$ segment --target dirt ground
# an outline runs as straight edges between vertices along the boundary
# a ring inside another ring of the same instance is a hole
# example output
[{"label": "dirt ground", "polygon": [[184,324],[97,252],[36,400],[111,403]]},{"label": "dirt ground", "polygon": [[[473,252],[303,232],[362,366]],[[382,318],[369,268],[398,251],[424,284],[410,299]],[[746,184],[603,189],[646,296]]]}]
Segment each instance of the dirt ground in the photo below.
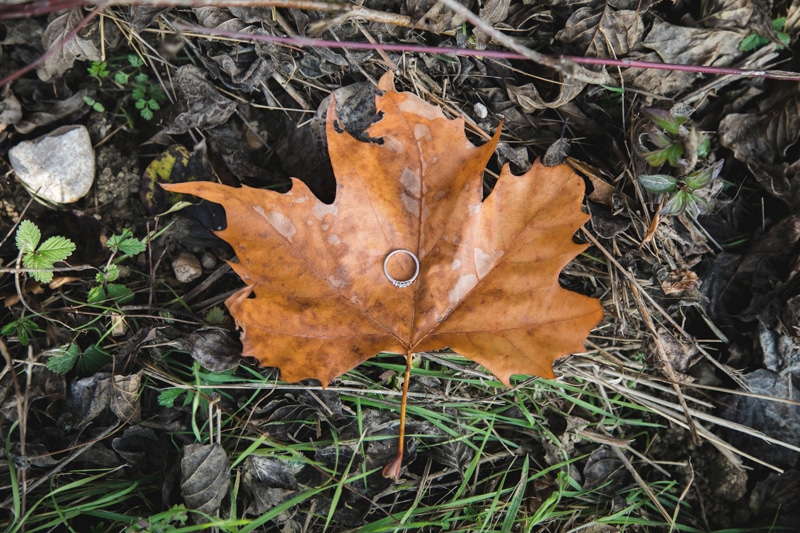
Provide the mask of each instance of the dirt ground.
[{"label": "dirt ground", "polygon": [[[0,500],[13,511],[13,484],[28,479],[28,505],[56,487],[48,481],[76,470],[118,469],[141,482],[141,500],[114,511],[149,517],[179,504],[211,513],[229,512],[231,504],[212,497],[188,502],[182,463],[188,460],[207,477],[224,470],[218,448],[193,449],[198,404],[237,421],[237,453],[264,427],[277,442],[311,445],[318,441],[394,434],[396,415],[376,402],[356,415],[350,386],[389,385],[399,361],[386,357],[326,389],[280,386],[259,397],[253,389],[231,389],[212,400],[167,387],[225,384],[208,376],[221,371],[228,380],[275,382],[276,371],[238,360],[239,339],[222,302],[242,284],[226,263],[235,252],[212,233],[226,225],[220,206],[204,203],[159,217],[183,199],[163,192],[157,182],[209,181],[286,191],[291,177],[300,178],[323,201],[332,202],[336,184],[327,151],[323,118],[333,91],[342,126],[357,137],[375,120],[375,84],[384,72],[393,71],[396,86],[467,120],[467,137],[480,145],[502,125],[503,133],[485,176],[487,194],[504,164],[521,174],[537,159],[570,165],[586,182],[588,250],[562,272],[562,286],[601,299],[606,315],[587,342],[588,355],[557,363],[565,380],[599,379],[610,396],[653,409],[637,416],[656,427],[613,426],[587,407],[570,407],[555,393],[537,414],[552,440],[510,426],[496,430],[519,448],[486,448],[486,469],[519,471],[526,453],[542,471],[567,458],[584,489],[604,485],[593,517],[609,517],[627,504],[614,490],[640,483],[607,443],[612,438],[636,440],[625,457],[635,460],[647,486],[665,472],[682,488],[673,495],[689,509],[684,530],[800,530],[800,333],[799,260],[800,208],[800,86],[797,81],[712,70],[717,67],[797,73],[800,1],[711,0],[704,2],[633,0],[464,3],[486,23],[540,54],[692,65],[700,72],[564,63],[549,66],[522,58],[493,57],[490,51],[509,51],[496,36],[432,0],[372,0],[350,10],[266,7],[172,7],[130,3],[107,8],[94,18],[88,6],[57,12],[45,1],[41,12],[19,17],[23,5],[0,5],[0,78],[12,77],[0,90],[0,230],[4,267],[16,266],[15,229],[21,218],[35,221],[45,238],[62,234],[78,246],[68,265],[92,265],[93,269],[56,272],[57,285],[42,285],[5,271],[0,281],[6,366],[0,377],[2,436]],[[396,487],[379,475],[366,477],[362,488],[310,497],[263,527],[271,531],[354,531],[390,514],[441,501],[461,483],[460,472],[474,458],[459,440],[411,413],[408,434],[435,435],[433,439],[409,439],[408,477],[432,480],[427,491]],[[96,177],[88,195],[66,206],[33,201],[11,168],[8,149],[67,125],[85,125],[94,146]],[[397,448],[378,438],[362,453],[330,445],[305,453],[322,467],[292,470],[267,458],[242,462],[235,481],[244,487],[239,513],[261,516],[302,491],[325,485],[324,468],[339,473],[343,462],[367,469],[384,464]],[[129,288],[130,295],[93,307],[86,299],[112,255],[106,240],[127,228],[139,240],[150,234],[146,252],[119,262],[119,278],[104,281]],[[243,39],[246,35],[399,44],[408,50],[351,49]],[[580,515],[574,522],[555,520],[535,530],[661,531],[662,525],[604,525]],[[556,472],[525,489],[525,513],[534,514],[559,483]],[[45,364],[55,349],[72,345],[81,355],[62,373]],[[422,375],[411,387],[420,396],[443,394],[452,382]],[[680,383],[698,429],[693,436],[672,384]],[[489,478],[470,489],[477,495],[518,479]],[[613,384],[639,380],[650,396],[620,392]],[[417,46],[486,51],[481,56],[438,53]],[[464,382],[465,397],[491,396],[480,385]],[[654,506],[633,514],[657,523],[662,517]],[[522,420],[525,415],[512,403],[501,415]],[[102,527],[85,516],[71,526]],[[29,73],[19,71],[50,51]],[[125,326],[112,329],[113,318],[125,316]],[[180,268],[199,274],[182,282]]]}]

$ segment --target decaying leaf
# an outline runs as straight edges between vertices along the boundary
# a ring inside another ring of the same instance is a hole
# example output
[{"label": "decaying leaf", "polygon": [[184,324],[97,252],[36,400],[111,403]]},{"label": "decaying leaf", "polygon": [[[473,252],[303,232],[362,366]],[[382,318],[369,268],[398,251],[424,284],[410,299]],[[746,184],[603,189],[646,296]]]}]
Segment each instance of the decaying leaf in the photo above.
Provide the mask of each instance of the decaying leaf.
[{"label": "decaying leaf", "polygon": [[221,94],[205,77],[204,73],[200,68],[193,65],[186,65],[177,69],[174,78],[174,84],[179,94],[178,102],[172,110],[168,125],[164,129],[164,133],[175,134],[182,134],[193,128],[211,128],[225,123],[235,110],[236,106],[234,102]]},{"label": "decaying leaf", "polygon": [[[651,29],[641,44],[654,52],[640,55],[634,59],[647,61],[693,65],[720,66],[730,66],[741,54],[738,45],[742,38],[742,33],[717,29],[709,30],[698,28],[690,28],[671,24],[656,19]],[[632,69],[624,73],[625,80],[636,88],[662,95],[672,95],[685,90],[702,75],[697,73],[674,71]]]},{"label": "decaying leaf", "polygon": [[771,194],[796,207],[800,202],[800,165],[795,161],[787,160],[787,151],[800,140],[800,92],[795,84],[780,88],[763,101],[756,112],[742,114],[738,113],[730,114],[721,121],[719,127],[720,144],[733,151],[736,159],[745,162],[760,184]]},{"label": "decaying leaf", "polygon": [[[422,29],[434,33],[441,33],[448,30],[460,27],[464,22],[464,18],[456,14],[443,3],[438,0],[405,0],[406,8],[413,21],[415,28]],[[463,0],[458,1],[465,6],[468,2]]]},{"label": "decaying leaf", "polygon": [[600,8],[582,7],[573,12],[565,24],[565,28],[556,35],[556,39],[562,42],[575,44],[581,48],[581,52],[595,57],[618,57],[627,54],[640,40],[644,30],[644,25],[640,13],[635,10],[615,10],[606,3]]},{"label": "decaying leaf", "polygon": [[223,372],[236,367],[239,363],[237,343],[227,330],[209,327],[198,330],[182,338],[176,339],[174,342],[183,349],[189,352],[191,356],[205,368],[213,372]]},{"label": "decaying leaf", "polygon": [[139,400],[139,390],[141,386],[141,371],[127,376],[118,375],[114,375],[112,379],[110,405],[111,411],[122,421],[133,423],[138,423],[141,416],[141,406]]},{"label": "decaying leaf", "polygon": [[507,89],[508,95],[511,101],[518,105],[527,113],[531,113],[537,110],[544,109],[555,109],[560,107],[571,101],[580,94],[585,86],[585,83],[574,80],[562,79],[558,81],[558,92],[555,98],[549,101],[542,97],[535,84],[530,83],[519,86],[508,84]]},{"label": "decaying leaf", "polygon": [[[554,359],[583,349],[583,341],[603,314],[599,301],[561,288],[557,280],[560,270],[586,246],[573,243],[573,234],[589,217],[581,211],[584,183],[567,165],[547,168],[537,161],[525,175],[513,176],[506,165],[492,193],[482,202],[482,174],[500,136],[477,148],[466,139],[463,119],[448,120],[439,109],[408,93],[395,93],[390,73],[378,83],[384,95],[376,97],[377,109],[384,114],[367,132],[379,142],[361,142],[338,128],[333,111],[327,115],[328,148],[337,181],[336,199],[331,205],[321,202],[296,178],[287,194],[248,188],[235,189],[212,183],[189,183],[164,186],[172,192],[190,193],[225,206],[228,227],[217,234],[233,246],[240,262],[230,265],[248,285],[225,302],[242,331],[243,355],[256,357],[263,365],[279,367],[284,381],[315,378],[325,384],[381,351],[409,354],[448,347],[486,367],[508,386],[512,373],[551,377]],[[416,269],[410,253],[389,254],[398,250],[408,250],[419,259],[418,278],[407,288],[398,288],[387,278],[412,279]]]},{"label": "decaying leaf", "polygon": [[[80,9],[71,9],[60,15],[49,23],[42,36],[42,45],[47,51],[56,46],[63,46],[60,51],[45,59],[37,68],[37,74],[42,81],[48,81],[61,76],[72,67],[75,61],[99,61],[102,57],[98,47],[94,41],[80,33],[69,39],[69,35],[84,18],[84,12]],[[94,33],[99,36],[99,32]]]},{"label": "decaying leaf", "polygon": [[215,514],[219,509],[221,501],[226,494],[230,483],[230,467],[228,457],[220,444],[191,444],[183,447],[183,457],[181,461],[181,492],[187,507],[211,515]]}]

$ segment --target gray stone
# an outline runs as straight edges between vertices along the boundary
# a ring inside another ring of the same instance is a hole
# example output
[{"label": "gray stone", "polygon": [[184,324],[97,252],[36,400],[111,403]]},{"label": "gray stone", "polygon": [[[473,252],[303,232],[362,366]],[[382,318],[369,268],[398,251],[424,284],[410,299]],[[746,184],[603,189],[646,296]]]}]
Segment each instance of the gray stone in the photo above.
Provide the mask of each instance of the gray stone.
[{"label": "gray stone", "polygon": [[49,201],[62,204],[73,203],[86,195],[92,187],[95,173],[95,156],[88,130],[83,126],[64,126],[34,140],[21,142],[9,150],[9,159],[18,179],[32,192]]},{"label": "gray stone", "polygon": [[172,263],[172,267],[177,280],[182,283],[188,283],[195,280],[202,274],[203,270],[200,260],[192,254],[187,252],[182,252]]}]

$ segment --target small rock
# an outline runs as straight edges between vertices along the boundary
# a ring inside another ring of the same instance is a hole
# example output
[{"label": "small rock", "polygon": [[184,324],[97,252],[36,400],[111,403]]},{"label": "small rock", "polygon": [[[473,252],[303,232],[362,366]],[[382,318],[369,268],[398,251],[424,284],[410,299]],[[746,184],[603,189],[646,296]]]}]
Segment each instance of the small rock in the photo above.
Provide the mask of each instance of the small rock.
[{"label": "small rock", "polygon": [[195,280],[202,275],[203,269],[199,259],[195,256],[187,252],[182,252],[172,263],[172,267],[177,280],[182,283],[188,283]]},{"label": "small rock", "polygon": [[22,142],[9,150],[9,160],[19,180],[24,183],[29,190],[41,197],[52,202],[63,204],[75,202],[86,195],[92,186],[95,172],[95,157],[88,130],[83,126],[64,126],[34,140]]},{"label": "small rock", "polygon": [[208,252],[202,254],[201,262],[204,269],[209,270],[213,269],[217,264],[217,260],[215,256]]}]

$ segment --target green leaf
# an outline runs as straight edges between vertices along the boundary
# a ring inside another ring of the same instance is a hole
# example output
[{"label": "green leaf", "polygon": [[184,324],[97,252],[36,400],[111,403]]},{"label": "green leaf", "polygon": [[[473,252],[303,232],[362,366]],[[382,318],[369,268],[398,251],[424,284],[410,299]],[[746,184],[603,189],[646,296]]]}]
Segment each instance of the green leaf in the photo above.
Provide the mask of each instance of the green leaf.
[{"label": "green leaf", "polygon": [[186,392],[184,389],[172,388],[161,391],[159,395],[157,400],[159,405],[168,408],[174,407],[174,402],[178,397]]},{"label": "green leaf", "polygon": [[765,45],[769,42],[769,39],[763,37],[754,32],[751,32],[740,41],[739,46],[740,50],[746,52],[755,50]]},{"label": "green leaf", "polygon": [[15,239],[18,250],[24,253],[34,251],[38,245],[41,238],[41,233],[38,227],[32,222],[28,220],[23,220],[20,224],[17,230]]},{"label": "green leaf", "polygon": [[134,54],[129,54],[127,57],[130,66],[138,68],[144,65],[144,62],[138,55]]},{"label": "green leaf", "polygon": [[161,88],[157,85],[151,84],[150,89],[151,96],[158,102],[164,102],[166,99],[166,95]]},{"label": "green leaf", "polygon": [[22,346],[27,346],[29,343],[29,333],[30,333],[28,329],[20,325],[16,331],[18,340]]},{"label": "green leaf", "polygon": [[141,115],[143,119],[148,120],[148,121],[152,119],[154,115],[152,111],[148,108],[146,107],[141,109],[140,114]]},{"label": "green leaf", "polygon": [[721,171],[724,160],[720,160],[713,165],[691,173],[683,179],[687,187],[692,190],[696,190],[707,186],[711,182],[716,179]]},{"label": "green leaf", "polygon": [[58,374],[65,374],[74,368],[81,356],[80,348],[75,343],[71,343],[66,349],[60,348],[52,351],[50,356],[47,361],[46,365],[49,370]]},{"label": "green leaf", "polygon": [[223,323],[226,317],[224,311],[218,306],[214,306],[208,310],[204,318],[207,323],[219,325]]},{"label": "green leaf", "polygon": [[22,258],[22,264],[26,269],[30,270],[29,275],[37,281],[41,283],[49,283],[53,278],[53,272],[48,270],[41,270],[44,269],[50,269],[53,267],[53,263],[36,252],[26,253]]},{"label": "green leaf", "polygon": [[667,149],[658,150],[649,152],[643,154],[643,157],[650,167],[659,167],[666,163],[668,159],[669,155]]},{"label": "green leaf", "polygon": [[645,108],[641,111],[648,119],[671,135],[677,135],[679,128],[688,118],[688,117],[680,115],[672,115],[668,110],[655,108]]},{"label": "green leaf", "polygon": [[147,107],[153,111],[157,111],[161,108],[159,104],[155,99],[151,98],[151,99],[147,100]]},{"label": "green leaf", "polygon": [[685,211],[695,217],[709,211],[711,206],[708,201],[691,193],[687,192],[686,206]]},{"label": "green leaf", "polygon": [[89,292],[87,296],[87,302],[91,304],[96,304],[108,300],[112,300],[120,304],[129,303],[133,298],[133,293],[126,285],[110,283],[104,286],[93,287]]},{"label": "green leaf", "polygon": [[54,236],[47,239],[36,251],[41,256],[52,263],[63,261],[69,257],[76,250],[76,245],[69,239],[62,236]]},{"label": "green leaf", "polygon": [[138,101],[144,100],[146,96],[146,92],[144,87],[140,85],[134,88],[131,93],[132,98],[138,103]]},{"label": "green leaf", "polygon": [[684,153],[684,148],[682,144],[676,141],[673,145],[666,149],[667,160],[670,165],[674,167],[677,167],[681,157]]},{"label": "green leaf", "polygon": [[115,82],[119,84],[120,85],[126,85],[128,84],[130,79],[130,75],[124,72],[120,71],[115,74],[114,78]]},{"label": "green leaf", "polygon": [[149,81],[149,77],[147,74],[143,73],[138,73],[134,78],[135,82],[139,85],[142,86],[142,89],[145,90],[144,85]]},{"label": "green leaf", "polygon": [[53,267],[53,263],[35,252],[31,252],[33,253],[28,253],[23,256],[22,261],[23,266],[27,269],[35,270],[44,269],[49,269]]},{"label": "green leaf", "polygon": [[[87,297],[87,302],[91,304],[98,303],[104,301],[107,297],[104,288],[101,286],[96,286],[91,288],[88,292]],[[104,281],[98,281],[98,283],[102,283]],[[103,274],[98,274],[99,277]]]},{"label": "green leaf", "polygon": [[96,103],[92,105],[92,108],[95,112],[102,113],[106,110],[103,104],[99,102],[94,102]]},{"label": "green leaf", "polygon": [[120,244],[120,249],[123,253],[127,255],[134,256],[138,255],[143,252],[147,249],[147,245],[143,241],[138,239],[133,238],[131,239],[127,239]]},{"label": "green leaf", "polygon": [[673,215],[677,215],[685,211],[687,205],[689,193],[685,191],[678,191],[663,207],[660,213],[664,216]]},{"label": "green leaf", "polygon": [[654,175],[641,175],[637,177],[641,185],[649,192],[655,194],[659,194],[673,192],[677,191],[677,179],[671,176],[662,174],[658,174]]},{"label": "green leaf", "polygon": [[700,140],[698,144],[697,152],[698,158],[705,158],[709,154],[710,150],[710,139],[708,135],[700,133]]},{"label": "green leaf", "polygon": [[88,74],[99,79],[106,78],[109,74],[107,67],[107,62],[93,61],[91,65],[87,69]]},{"label": "green leaf", "polygon": [[[740,50],[746,52],[755,50],[772,42],[769,38],[763,36],[755,32],[751,32],[747,36],[743,38],[739,45]],[[772,25],[777,34],[778,38],[784,47],[776,46],[777,51],[788,46],[791,42],[791,37],[783,31],[786,21],[786,17],[780,17],[773,20]]]},{"label": "green leaf", "polygon": [[84,351],[82,355],[76,363],[75,368],[76,372],[81,376],[90,376],[94,374],[107,363],[111,360],[111,356],[96,345],[91,345]]},{"label": "green leaf", "polygon": [[112,251],[116,253],[120,251],[126,255],[135,256],[145,251],[146,247],[145,243],[133,237],[132,230],[125,228],[120,235],[114,235],[107,240],[107,245]]}]

